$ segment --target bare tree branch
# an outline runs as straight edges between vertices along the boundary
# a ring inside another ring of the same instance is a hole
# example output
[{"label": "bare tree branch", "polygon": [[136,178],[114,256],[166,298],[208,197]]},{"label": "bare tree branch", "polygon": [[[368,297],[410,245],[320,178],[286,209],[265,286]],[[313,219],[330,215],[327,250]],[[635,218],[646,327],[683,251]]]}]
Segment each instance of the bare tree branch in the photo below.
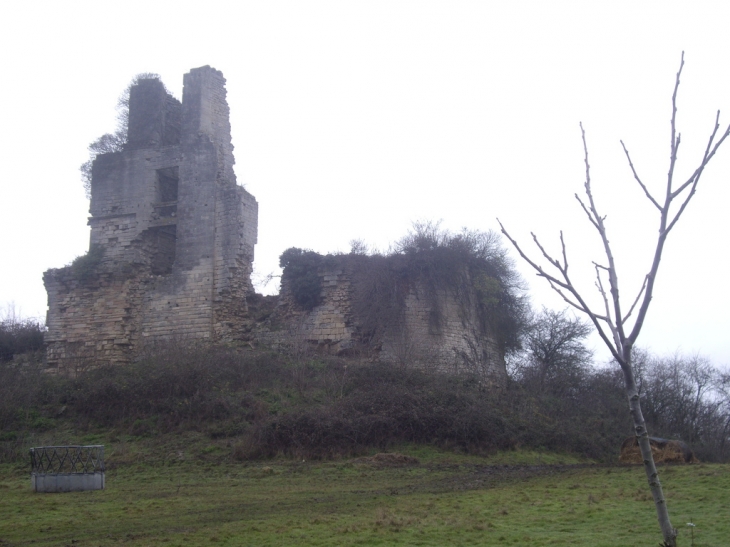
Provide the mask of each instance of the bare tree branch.
[{"label": "bare tree branch", "polygon": [[569,305],[573,307],[586,314],[590,313],[590,310],[587,310],[580,305],[580,304],[575,302],[568,297],[563,291],[560,287],[556,286],[549,278],[548,282],[553,290]]},{"label": "bare tree branch", "polygon": [[719,141],[712,147],[714,140],[720,127],[719,121],[720,111],[718,110],[716,114],[716,118],[714,127],[708,141],[704,155],[699,167],[695,170],[688,180],[671,193],[670,197],[673,199],[677,197],[685,188],[691,184],[695,185],[699,175],[707,163],[712,157],[727,136],[730,131],[730,125],[726,130]]},{"label": "bare tree branch", "polygon": [[[684,65],[684,52],[682,52],[680,66],[676,75],[675,84],[672,96],[671,134],[670,153],[670,165],[667,178],[667,187],[666,194],[668,200],[672,193],[671,189],[678,150],[681,140],[681,135],[677,135],[676,128],[677,96],[681,75]],[[665,206],[667,205],[665,200]]]},{"label": "bare tree branch", "polygon": [[608,327],[612,334],[616,347],[620,349],[621,343],[618,330],[612,319],[609,301],[601,279],[600,272],[601,269],[607,270],[608,269],[594,262],[594,266],[596,271],[596,286],[602,298],[606,312],[606,322]]},{"label": "bare tree branch", "polygon": [[704,169],[709,161],[715,154],[718,148],[730,134],[730,126],[729,124],[722,136],[711,151],[709,149],[719,127],[719,116],[720,112],[718,110],[714,131],[708,143],[708,146],[701,164],[689,180],[671,194],[671,200],[678,196],[682,190],[684,190],[691,182],[691,189],[678,210],[674,217],[669,223],[666,229],[667,233],[673,228],[684,211],[689,202],[696,192],[696,188]]},{"label": "bare tree branch", "polygon": [[567,254],[563,231],[561,229],[560,234],[560,238],[564,269],[562,271],[566,282],[569,282],[567,274],[568,270],[568,263]]},{"label": "bare tree branch", "polygon": [[594,219],[592,214],[586,206],[578,194],[577,193],[573,195],[579,203],[583,210],[586,214],[590,223],[600,232],[600,228],[598,224]]},{"label": "bare tree branch", "polygon": [[636,298],[630,308],[628,312],[622,319],[625,324],[626,322],[632,314],[635,307],[639,301],[646,288],[647,282],[647,276],[645,276],[642,286]]},{"label": "bare tree branch", "polygon": [[[589,203],[590,210],[596,222],[594,224],[597,228],[603,244],[604,250],[608,263],[609,286],[613,305],[613,316],[618,319],[622,317],[619,295],[617,271],[613,255],[607,234],[604,222],[605,218],[598,213],[594,198],[592,193],[591,184],[590,170],[588,158],[588,150],[585,132],[581,122],[580,126],[584,151],[584,161],[586,168],[586,180],[584,186]],[[618,320],[615,326],[618,331],[621,339],[624,335],[623,324]]]},{"label": "bare tree branch", "polygon": [[[543,257],[562,273],[564,272],[564,268],[558,260],[551,257],[544,248],[539,241],[539,240],[534,233],[531,233],[533,240],[536,245],[540,250],[543,255]],[[567,285],[563,285],[566,287],[567,289]]]},{"label": "bare tree branch", "polygon": [[635,179],[641,187],[644,192],[646,196],[657,209],[661,212],[661,207],[648,190],[647,188],[641,180],[636,170],[632,161],[629,153],[622,139],[620,142],[625,153],[626,157]]},{"label": "bare tree branch", "polygon": [[[593,324],[599,335],[611,352],[613,357],[623,366],[623,359],[613,346],[609,338],[601,325],[600,320],[609,324],[609,318],[593,312],[569,280],[562,281],[544,271],[542,267],[529,258],[519,245],[516,240],[511,237],[504,227],[499,219],[497,219],[501,229],[501,233],[508,239],[515,248],[520,256],[537,272],[537,275],[546,279],[553,290],[554,290],[569,304],[587,315]],[[565,279],[565,274],[559,262],[551,257],[539,243],[535,235],[532,234],[534,239],[547,261],[560,271]],[[567,291],[575,297],[576,302],[574,302],[566,296],[563,290]]]}]

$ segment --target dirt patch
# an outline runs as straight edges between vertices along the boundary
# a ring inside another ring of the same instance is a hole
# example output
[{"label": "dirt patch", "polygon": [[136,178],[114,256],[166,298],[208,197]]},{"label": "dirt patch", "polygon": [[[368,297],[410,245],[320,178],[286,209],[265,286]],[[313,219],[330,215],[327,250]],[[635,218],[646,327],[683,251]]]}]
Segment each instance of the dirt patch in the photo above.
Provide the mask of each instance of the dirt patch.
[{"label": "dirt patch", "polygon": [[378,453],[373,456],[360,458],[354,460],[354,463],[368,464],[379,467],[399,467],[419,464],[419,460],[417,458],[398,453]]}]

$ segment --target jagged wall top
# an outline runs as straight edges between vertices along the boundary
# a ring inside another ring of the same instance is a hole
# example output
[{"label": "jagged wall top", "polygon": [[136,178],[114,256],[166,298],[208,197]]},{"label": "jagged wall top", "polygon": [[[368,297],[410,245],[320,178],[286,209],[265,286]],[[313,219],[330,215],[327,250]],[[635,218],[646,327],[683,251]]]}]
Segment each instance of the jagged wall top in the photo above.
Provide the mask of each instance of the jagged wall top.
[{"label": "jagged wall top", "polygon": [[146,148],[180,144],[182,106],[180,102],[169,94],[160,80],[156,79],[141,79],[130,89],[129,104],[129,118],[127,142],[126,149]]},{"label": "jagged wall top", "polygon": [[230,111],[226,98],[226,81],[221,72],[207,65],[192,70],[183,77],[183,109],[182,128],[183,136],[189,143],[204,136],[208,137],[218,149],[223,157],[223,171],[219,173],[219,180],[222,178],[232,183],[236,182],[233,166],[235,162],[231,140]]}]

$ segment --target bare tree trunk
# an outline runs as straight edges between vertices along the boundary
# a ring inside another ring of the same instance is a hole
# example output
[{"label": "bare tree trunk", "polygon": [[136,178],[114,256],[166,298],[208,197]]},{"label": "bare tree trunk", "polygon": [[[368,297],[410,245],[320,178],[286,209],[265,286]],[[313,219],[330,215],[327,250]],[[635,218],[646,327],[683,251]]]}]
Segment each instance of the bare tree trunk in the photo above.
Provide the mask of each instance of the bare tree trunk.
[{"label": "bare tree trunk", "polygon": [[676,547],[676,541],[677,531],[671,523],[666,502],[651,448],[649,437],[640,403],[640,396],[635,381],[631,365],[630,355],[624,356],[627,364],[621,367],[624,375],[626,390],[635,433],[641,453],[645,471],[656,509],[659,524],[664,540],[664,547]]}]

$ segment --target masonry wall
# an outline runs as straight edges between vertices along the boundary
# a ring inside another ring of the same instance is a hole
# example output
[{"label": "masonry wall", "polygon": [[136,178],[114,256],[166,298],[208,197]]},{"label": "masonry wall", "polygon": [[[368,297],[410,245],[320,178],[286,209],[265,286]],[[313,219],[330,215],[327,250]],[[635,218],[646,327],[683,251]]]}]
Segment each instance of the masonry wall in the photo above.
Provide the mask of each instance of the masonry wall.
[{"label": "masonry wall", "polygon": [[69,268],[48,270],[44,275],[44,280],[49,296],[49,306],[46,337],[48,365],[53,368],[60,367],[77,371],[101,362],[108,363],[122,363],[127,361],[127,353],[133,342],[137,339],[139,310],[141,302],[140,283],[137,277],[104,272],[87,279],[81,278]]},{"label": "masonry wall", "polygon": [[447,290],[440,291],[436,296],[441,321],[437,327],[433,325],[433,301],[425,294],[421,286],[415,283],[405,299],[404,318],[401,328],[388,331],[384,334],[380,356],[381,360],[400,363],[419,362],[422,366],[450,370],[454,372],[465,371],[475,373],[481,377],[500,376],[507,373],[504,358],[494,337],[490,334],[483,334],[476,310]]},{"label": "masonry wall", "polygon": [[[363,337],[363,318],[358,316],[354,305],[357,263],[343,256],[338,259],[339,267],[319,271],[322,287],[321,304],[308,311],[297,307],[285,275],[282,279],[280,301],[272,323],[277,327],[261,329],[256,336],[263,343],[277,347],[287,347],[294,350],[308,348],[334,354],[357,352],[373,359],[396,364],[417,364],[423,367],[455,372],[468,371],[490,381],[503,379],[506,375],[504,356],[495,337],[489,333],[485,334],[481,326],[474,306],[447,289],[438,292],[435,301],[426,296],[422,286],[414,279],[410,281],[401,316],[398,321],[388,326],[375,339]],[[438,307],[440,320],[438,325],[434,325],[433,316],[434,306]]]},{"label": "masonry wall", "polygon": [[128,141],[123,151],[98,156],[93,164],[89,224],[91,228],[90,245],[100,257],[82,277],[75,267],[48,270],[43,277],[48,291],[48,365],[68,368],[81,359],[103,362],[125,362],[138,346],[149,340],[171,337],[220,340],[240,337],[247,321],[246,296],[251,290],[250,276],[257,237],[258,203],[237,181],[233,169],[234,161],[224,77],[212,67],[202,67],[185,74],[182,103],[173,98],[158,79],[141,80],[131,88]]},{"label": "masonry wall", "polygon": [[286,279],[282,279],[282,284],[276,311],[265,322],[256,326],[254,337],[258,342],[276,349],[284,349],[298,351],[307,351],[312,348],[331,354],[340,354],[357,346],[359,339],[357,322],[352,312],[352,296],[351,275],[342,268],[321,272],[322,288],[322,303],[311,310],[304,310],[297,305],[292,295]]}]

